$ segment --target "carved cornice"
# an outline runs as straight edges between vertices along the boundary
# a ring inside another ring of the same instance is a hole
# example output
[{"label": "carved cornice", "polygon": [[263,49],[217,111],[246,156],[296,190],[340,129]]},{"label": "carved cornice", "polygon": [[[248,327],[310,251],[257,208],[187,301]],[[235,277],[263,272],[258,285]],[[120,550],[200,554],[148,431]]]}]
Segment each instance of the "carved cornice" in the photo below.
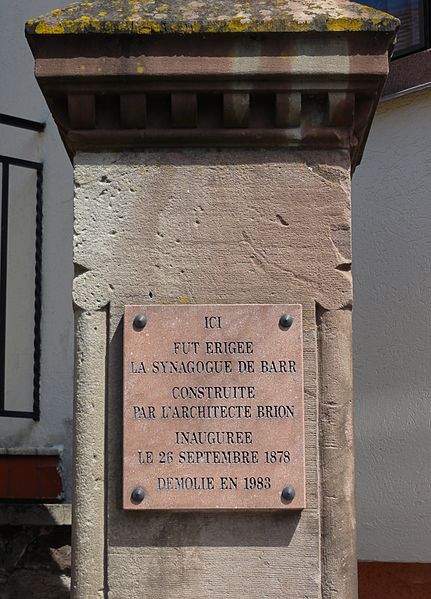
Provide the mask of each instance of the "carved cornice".
[{"label": "carved cornice", "polygon": [[245,34],[121,36],[88,35],[60,36],[28,35],[36,60],[36,75],[68,149],[72,154],[79,150],[101,151],[145,148],[153,146],[178,147],[242,147],[337,148],[350,150],[353,167],[359,162],[372,118],[387,75],[388,65],[387,51],[393,36],[393,32],[343,32],[336,35],[327,32],[300,34]]}]

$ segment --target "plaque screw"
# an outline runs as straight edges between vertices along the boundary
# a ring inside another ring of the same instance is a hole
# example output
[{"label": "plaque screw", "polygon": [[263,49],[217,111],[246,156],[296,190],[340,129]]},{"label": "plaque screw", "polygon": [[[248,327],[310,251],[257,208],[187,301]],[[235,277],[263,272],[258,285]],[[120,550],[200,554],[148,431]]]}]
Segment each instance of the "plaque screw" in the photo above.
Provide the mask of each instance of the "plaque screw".
[{"label": "plaque screw", "polygon": [[287,503],[291,503],[295,497],[295,490],[293,486],[289,485],[284,488],[283,489],[281,495],[283,500],[287,502]]},{"label": "plaque screw", "polygon": [[143,488],[141,487],[137,487],[132,491],[131,498],[132,502],[137,504],[142,502],[145,496],[145,492]]},{"label": "plaque screw", "polygon": [[134,319],[133,324],[134,328],[138,330],[141,330],[146,326],[147,322],[147,318],[142,314],[138,314]]},{"label": "plaque screw", "polygon": [[284,314],[280,317],[279,324],[280,328],[283,330],[288,330],[292,325],[294,320],[292,316],[288,314]]}]

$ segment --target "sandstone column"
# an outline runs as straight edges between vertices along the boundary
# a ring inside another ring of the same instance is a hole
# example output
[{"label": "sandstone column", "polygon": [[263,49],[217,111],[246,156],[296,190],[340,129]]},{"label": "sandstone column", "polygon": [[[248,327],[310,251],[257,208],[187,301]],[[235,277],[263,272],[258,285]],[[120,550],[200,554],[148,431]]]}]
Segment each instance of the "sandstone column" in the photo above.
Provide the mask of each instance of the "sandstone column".
[{"label": "sandstone column", "polygon": [[[36,75],[75,165],[75,267],[76,347],[74,544],[74,599],[115,599],[226,598],[355,599],[356,577],[351,402],[351,335],[350,176],[360,158],[388,69],[388,57],[398,22],[387,15],[349,2],[330,0],[321,3],[266,0],[259,3],[99,0],[52,12],[27,24],[27,35],[36,59]],[[128,304],[302,304],[304,313],[305,427],[307,508],[300,512],[130,512],[122,510],[122,347],[124,306]]]}]

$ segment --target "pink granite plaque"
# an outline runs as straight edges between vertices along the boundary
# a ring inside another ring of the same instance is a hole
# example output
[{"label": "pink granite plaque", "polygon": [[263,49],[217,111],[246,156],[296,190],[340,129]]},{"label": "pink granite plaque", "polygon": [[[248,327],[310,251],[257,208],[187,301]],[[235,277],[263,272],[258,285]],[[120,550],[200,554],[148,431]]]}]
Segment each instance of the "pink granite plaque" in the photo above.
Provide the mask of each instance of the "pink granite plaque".
[{"label": "pink granite plaque", "polygon": [[304,422],[302,310],[300,305],[153,305],[126,307],[124,321],[124,446],[123,507],[128,510],[297,510],[305,507]]}]

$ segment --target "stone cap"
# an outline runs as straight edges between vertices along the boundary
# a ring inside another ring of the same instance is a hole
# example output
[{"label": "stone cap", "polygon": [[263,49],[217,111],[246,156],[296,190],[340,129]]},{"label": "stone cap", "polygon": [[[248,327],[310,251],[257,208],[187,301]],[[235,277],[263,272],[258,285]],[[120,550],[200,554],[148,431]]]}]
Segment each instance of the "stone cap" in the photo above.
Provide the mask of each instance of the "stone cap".
[{"label": "stone cap", "polygon": [[136,34],[141,35],[157,33],[162,34],[218,33],[325,32],[395,31],[399,25],[398,19],[380,11],[344,0],[265,0],[250,2],[237,2],[233,0],[217,0],[197,1],[171,0],[167,2],[160,0],[98,0],[73,4],[63,9],[59,9],[27,22],[26,34]]},{"label": "stone cap", "polygon": [[159,0],[96,0],[74,4],[27,23],[27,37],[36,60],[35,74],[70,154],[80,151],[135,150],[150,147],[285,147],[293,149],[340,149],[350,151],[352,168],[359,162],[375,109],[388,72],[388,56],[400,21],[384,13],[344,0],[256,0],[248,4],[231,0],[174,0],[170,3]]}]

